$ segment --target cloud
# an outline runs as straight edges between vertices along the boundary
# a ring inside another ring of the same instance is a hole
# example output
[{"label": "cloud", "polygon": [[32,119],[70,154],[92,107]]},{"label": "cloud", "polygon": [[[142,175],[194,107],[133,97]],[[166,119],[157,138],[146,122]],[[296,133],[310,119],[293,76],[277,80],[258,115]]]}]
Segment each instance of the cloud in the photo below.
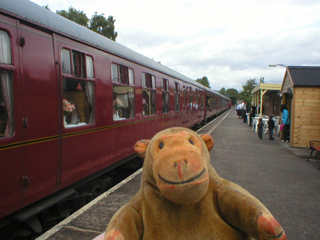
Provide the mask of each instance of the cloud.
[{"label": "cloud", "polygon": [[48,5],[54,12],[56,7],[60,9],[67,9],[72,6],[87,13],[89,18],[94,11],[105,14],[106,16],[113,15],[116,20],[115,26],[118,33],[117,43],[118,42],[193,79],[207,76],[213,89],[230,88],[242,89],[242,85],[249,79],[264,77],[266,82],[282,83],[284,68],[269,68],[268,65],[280,63],[288,65],[320,65],[320,45],[318,40],[320,36],[320,2],[309,0],[288,0],[284,1],[272,0],[267,1],[263,0],[195,0],[170,0],[156,1],[142,0],[132,1],[128,0],[103,2],[96,0],[87,1],[81,0],[62,1],[58,0],[33,0],[41,5]]}]

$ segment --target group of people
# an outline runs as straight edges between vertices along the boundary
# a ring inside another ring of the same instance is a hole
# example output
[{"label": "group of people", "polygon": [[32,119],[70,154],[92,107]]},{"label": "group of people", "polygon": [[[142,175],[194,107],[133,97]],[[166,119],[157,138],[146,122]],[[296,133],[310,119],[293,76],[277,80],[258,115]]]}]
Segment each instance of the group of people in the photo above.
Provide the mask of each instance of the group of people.
[{"label": "group of people", "polygon": [[[244,123],[248,121],[247,117],[247,113],[249,113],[249,125],[251,128],[252,124],[252,120],[255,116],[258,109],[259,109],[259,104],[257,108],[252,101],[251,105],[249,105],[245,101],[241,101],[236,105],[236,109],[238,118],[242,118]],[[289,131],[290,127],[289,114],[288,110],[286,108],[285,104],[282,104],[280,108],[282,115],[282,123],[280,129],[283,133],[283,137],[282,141],[288,142],[289,140]],[[273,119],[273,115],[269,115],[269,118],[267,122],[269,133],[269,140],[274,140],[273,134],[274,132],[275,124]],[[258,128],[258,138],[262,141],[264,123],[263,122],[261,117],[260,119],[259,117],[257,126]]]},{"label": "group of people", "polygon": [[252,124],[252,120],[255,116],[256,112],[258,108],[257,108],[252,101],[251,105],[247,104],[247,102],[245,101],[241,101],[237,104],[236,109],[238,118],[244,119],[243,120],[244,124],[245,123],[248,121],[247,117],[247,113],[249,113],[249,125],[251,128]]}]

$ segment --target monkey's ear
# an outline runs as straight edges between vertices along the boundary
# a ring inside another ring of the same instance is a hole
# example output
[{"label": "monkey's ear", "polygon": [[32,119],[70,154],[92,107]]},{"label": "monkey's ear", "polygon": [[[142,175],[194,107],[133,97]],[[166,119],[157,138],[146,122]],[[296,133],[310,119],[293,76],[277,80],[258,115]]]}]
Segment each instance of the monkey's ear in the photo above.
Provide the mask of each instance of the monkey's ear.
[{"label": "monkey's ear", "polygon": [[134,149],[138,156],[142,158],[144,158],[146,153],[147,148],[150,142],[150,140],[147,140],[144,139],[140,140],[135,144]]},{"label": "monkey's ear", "polygon": [[204,142],[207,147],[208,151],[209,151],[213,148],[214,144],[214,140],[212,136],[208,134],[201,134],[200,136]]}]

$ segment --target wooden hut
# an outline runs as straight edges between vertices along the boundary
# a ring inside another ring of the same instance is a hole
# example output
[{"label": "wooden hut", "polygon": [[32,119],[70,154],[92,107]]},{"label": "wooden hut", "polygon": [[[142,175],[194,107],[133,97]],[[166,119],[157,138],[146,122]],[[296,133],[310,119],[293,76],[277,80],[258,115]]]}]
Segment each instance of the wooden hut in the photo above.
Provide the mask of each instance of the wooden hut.
[{"label": "wooden hut", "polygon": [[303,147],[301,148],[309,147],[309,142],[312,140],[320,140],[320,67],[298,66],[287,66],[281,89],[282,97],[282,104],[285,104],[290,113],[290,147]]}]

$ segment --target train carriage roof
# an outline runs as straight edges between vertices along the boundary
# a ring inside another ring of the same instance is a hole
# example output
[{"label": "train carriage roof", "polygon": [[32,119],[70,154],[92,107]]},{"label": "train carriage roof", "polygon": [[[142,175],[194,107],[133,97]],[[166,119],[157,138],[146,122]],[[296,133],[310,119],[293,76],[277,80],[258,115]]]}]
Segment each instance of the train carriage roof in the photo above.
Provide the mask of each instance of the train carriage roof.
[{"label": "train carriage roof", "polygon": [[39,26],[43,27],[85,43],[96,47],[114,55],[124,58],[130,61],[135,62],[152,69],[173,77],[195,85],[199,87],[215,93],[216,92],[183,75],[151,59],[107,38],[69,20],[28,0],[0,0],[0,11],[14,16],[22,20],[28,21]]}]

